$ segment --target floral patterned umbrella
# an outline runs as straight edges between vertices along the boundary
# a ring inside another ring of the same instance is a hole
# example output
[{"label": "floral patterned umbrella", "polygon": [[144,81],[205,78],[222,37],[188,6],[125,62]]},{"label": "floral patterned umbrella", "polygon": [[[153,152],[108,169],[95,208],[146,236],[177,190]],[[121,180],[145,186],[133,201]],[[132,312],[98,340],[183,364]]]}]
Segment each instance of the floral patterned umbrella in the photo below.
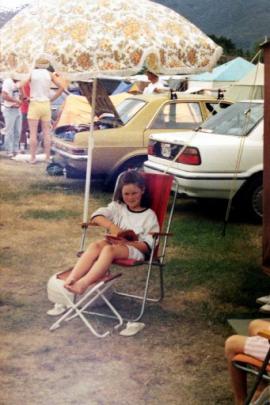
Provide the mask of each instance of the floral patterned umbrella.
[{"label": "floral patterned umbrella", "polygon": [[144,66],[157,73],[167,74],[184,74],[200,72],[209,70],[214,66],[222,51],[216,44],[196,27],[183,17],[175,12],[161,5],[148,0],[111,0],[48,0],[35,2],[24,9],[11,19],[0,31],[0,76],[13,70],[23,78],[33,67],[36,59],[41,55],[46,55],[55,69],[69,79],[74,80],[85,80],[98,75],[131,75],[137,73]]}]

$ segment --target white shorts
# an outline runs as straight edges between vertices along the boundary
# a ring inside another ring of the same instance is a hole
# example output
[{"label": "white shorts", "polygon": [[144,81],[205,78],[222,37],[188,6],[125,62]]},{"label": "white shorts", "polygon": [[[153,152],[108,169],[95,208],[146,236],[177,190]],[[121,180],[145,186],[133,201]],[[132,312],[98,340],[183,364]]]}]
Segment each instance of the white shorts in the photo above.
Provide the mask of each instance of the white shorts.
[{"label": "white shorts", "polygon": [[244,348],[244,354],[246,354],[256,358],[263,361],[269,349],[269,343],[268,339],[265,338],[260,336],[250,336],[252,337],[247,337],[246,340]]},{"label": "white shorts", "polygon": [[133,246],[127,245],[126,245],[129,251],[128,259],[133,259],[139,261],[144,261],[145,258],[143,253]]}]

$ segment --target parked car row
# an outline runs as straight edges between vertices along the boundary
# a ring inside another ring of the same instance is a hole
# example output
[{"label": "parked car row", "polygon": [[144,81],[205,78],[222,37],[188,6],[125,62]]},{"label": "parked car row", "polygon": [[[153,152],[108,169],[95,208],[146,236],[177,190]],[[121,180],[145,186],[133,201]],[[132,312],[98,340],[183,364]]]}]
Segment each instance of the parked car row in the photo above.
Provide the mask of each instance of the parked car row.
[{"label": "parked car row", "polygon": [[165,172],[173,175],[179,186],[179,193],[190,197],[228,199],[232,196],[236,204],[249,214],[254,220],[262,220],[262,186],[263,164],[263,101],[243,101],[234,104],[210,118],[195,131],[162,134],[158,133],[151,135],[148,148],[148,159],[143,166],[147,172]]},{"label": "parked car row", "polygon": [[[210,115],[219,111],[232,103],[222,100],[221,102],[214,97],[210,96],[186,95],[179,93],[171,94],[166,92],[162,94],[142,95],[133,96],[127,93],[121,96],[123,100],[119,102],[119,96],[111,96],[112,101],[116,108],[119,117],[104,116],[95,122],[94,145],[92,164],[92,177],[101,178],[108,184],[114,182],[118,174],[128,168],[141,167],[147,158],[147,148],[149,135],[158,132],[167,133],[191,130],[202,124]],[[88,155],[88,145],[90,114],[84,98],[82,97],[72,109],[72,115],[67,99],[60,119],[54,132],[53,143],[54,161],[66,170],[67,176],[72,177],[83,176],[86,170]]]}]

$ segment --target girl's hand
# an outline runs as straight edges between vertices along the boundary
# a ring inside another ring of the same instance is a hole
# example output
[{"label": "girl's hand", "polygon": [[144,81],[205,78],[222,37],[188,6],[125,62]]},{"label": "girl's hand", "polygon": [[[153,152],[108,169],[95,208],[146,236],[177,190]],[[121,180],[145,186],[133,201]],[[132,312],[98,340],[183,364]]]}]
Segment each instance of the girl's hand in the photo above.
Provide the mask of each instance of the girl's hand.
[{"label": "girl's hand", "polygon": [[119,232],[118,232],[117,236],[121,238],[123,238],[127,240],[128,241],[138,241],[138,235],[132,230],[123,230]]},{"label": "girl's hand", "polygon": [[122,244],[126,242],[124,239],[114,235],[108,234],[106,235],[105,236],[106,241],[110,243],[111,244]]},{"label": "girl's hand", "polygon": [[116,225],[112,223],[109,227],[109,233],[113,235],[118,235],[119,232],[121,232],[121,229]]}]

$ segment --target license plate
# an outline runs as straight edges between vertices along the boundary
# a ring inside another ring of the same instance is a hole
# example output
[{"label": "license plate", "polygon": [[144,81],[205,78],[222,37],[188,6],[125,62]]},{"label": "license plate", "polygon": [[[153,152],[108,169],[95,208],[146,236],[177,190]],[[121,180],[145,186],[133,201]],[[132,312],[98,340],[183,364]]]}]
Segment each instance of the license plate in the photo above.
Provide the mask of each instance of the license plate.
[{"label": "license plate", "polygon": [[171,148],[170,144],[166,143],[162,143],[161,146],[161,155],[166,158],[169,158],[171,154]]}]

